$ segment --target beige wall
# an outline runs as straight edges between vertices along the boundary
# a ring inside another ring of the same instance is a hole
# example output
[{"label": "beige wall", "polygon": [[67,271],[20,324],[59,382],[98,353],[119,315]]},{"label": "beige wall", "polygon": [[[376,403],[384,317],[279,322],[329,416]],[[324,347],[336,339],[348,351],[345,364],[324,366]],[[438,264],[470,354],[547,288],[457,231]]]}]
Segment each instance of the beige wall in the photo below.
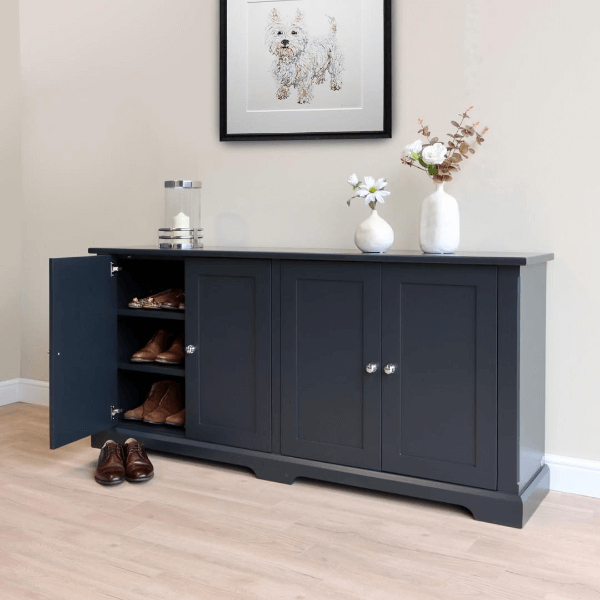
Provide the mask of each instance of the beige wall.
[{"label": "beige wall", "polygon": [[434,132],[447,133],[449,120],[472,103],[476,105],[475,115],[491,127],[487,143],[449,188],[461,204],[462,250],[554,251],[557,259],[549,265],[547,418],[548,452],[600,461],[600,383],[597,375],[600,362],[600,282],[597,255],[599,208],[594,148],[600,133],[597,105],[600,88],[600,39],[597,34],[600,5],[592,0],[460,0],[394,0],[394,139],[375,141],[228,144],[218,143],[218,2],[190,0],[21,0],[23,77],[25,89],[23,140],[25,202],[23,376],[47,379],[47,257],[84,254],[88,246],[152,244],[162,217],[162,180],[177,177],[200,177],[205,183],[203,212],[207,243],[262,246],[353,247],[353,230],[368,214],[363,206],[346,207],[347,189],[345,181],[350,172],[388,177],[392,194],[381,213],[395,228],[397,248],[418,249],[418,203],[432,188],[430,182],[400,165],[400,149],[416,138],[417,117],[425,117]]},{"label": "beige wall", "polygon": [[2,225],[0,263],[0,272],[2,279],[0,286],[0,382],[20,377],[20,350],[21,342],[20,319],[21,277],[21,226],[22,206],[21,183],[21,145],[20,141],[21,129],[21,100],[19,54],[19,0],[3,0],[0,6],[0,224]]}]

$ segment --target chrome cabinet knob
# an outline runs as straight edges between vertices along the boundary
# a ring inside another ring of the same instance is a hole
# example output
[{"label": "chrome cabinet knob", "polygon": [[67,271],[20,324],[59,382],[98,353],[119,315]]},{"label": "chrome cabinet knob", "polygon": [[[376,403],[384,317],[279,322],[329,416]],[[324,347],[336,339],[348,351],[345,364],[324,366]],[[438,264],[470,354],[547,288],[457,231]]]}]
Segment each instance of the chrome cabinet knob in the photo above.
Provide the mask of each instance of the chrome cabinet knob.
[{"label": "chrome cabinet knob", "polygon": [[196,349],[196,347],[192,345],[188,345],[185,349],[186,353],[189,355],[191,355],[195,353]]},{"label": "chrome cabinet knob", "polygon": [[368,363],[366,367],[366,372],[370,374],[374,373],[377,371],[378,367],[379,366],[375,363]]},{"label": "chrome cabinet knob", "polygon": [[396,365],[389,363],[391,364],[387,364],[384,368],[384,371],[386,375],[390,375],[396,372]]}]

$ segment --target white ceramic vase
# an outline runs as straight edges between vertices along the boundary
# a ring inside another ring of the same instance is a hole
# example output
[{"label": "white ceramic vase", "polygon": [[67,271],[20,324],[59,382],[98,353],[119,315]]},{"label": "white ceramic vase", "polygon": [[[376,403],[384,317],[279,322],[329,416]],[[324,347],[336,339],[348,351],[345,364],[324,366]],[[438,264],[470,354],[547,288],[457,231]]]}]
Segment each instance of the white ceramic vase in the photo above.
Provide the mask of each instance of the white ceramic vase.
[{"label": "white ceramic vase", "polygon": [[383,219],[378,214],[376,209],[372,209],[371,214],[364,222],[360,224],[355,233],[355,244],[363,253],[384,253],[391,247],[394,241],[394,233],[390,225]]},{"label": "white ceramic vase", "polygon": [[426,197],[423,201],[421,207],[420,230],[420,248],[424,253],[437,254],[452,254],[457,250],[460,240],[460,224],[458,204],[455,198],[444,191],[444,183],[439,183],[435,192]]}]

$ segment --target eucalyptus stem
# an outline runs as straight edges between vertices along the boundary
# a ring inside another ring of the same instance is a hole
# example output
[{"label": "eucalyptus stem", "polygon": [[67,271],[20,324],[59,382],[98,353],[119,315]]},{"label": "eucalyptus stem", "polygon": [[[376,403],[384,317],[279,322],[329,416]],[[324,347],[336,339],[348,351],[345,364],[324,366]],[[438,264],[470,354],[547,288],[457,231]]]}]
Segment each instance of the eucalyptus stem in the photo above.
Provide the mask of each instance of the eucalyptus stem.
[{"label": "eucalyptus stem", "polygon": [[414,167],[420,170],[424,171],[428,173],[428,170],[423,168],[424,167],[419,166],[412,161],[407,161],[409,160],[401,159],[405,162],[403,163],[407,165],[410,167]]},{"label": "eucalyptus stem", "polygon": [[[466,112],[462,114],[462,118],[458,126],[455,136],[459,133],[460,129],[461,129],[465,119],[467,118],[467,112]],[[456,137],[453,138],[453,139],[455,143],[454,147],[450,150],[452,150],[450,154],[448,155],[448,159],[450,159],[455,153],[457,149],[458,151],[458,147],[456,144]],[[464,140],[464,136],[460,136],[463,138],[463,142]]]},{"label": "eucalyptus stem", "polygon": [[[465,125],[466,121],[473,118],[470,114],[474,107],[472,106],[459,114],[460,120],[453,119],[450,124],[457,129],[454,134],[446,134],[450,139],[445,144],[442,142],[438,144],[438,137],[431,137],[429,129],[422,118],[418,118],[420,128],[418,132],[426,141],[419,139],[404,148],[401,163],[410,167],[414,167],[427,173],[428,177],[437,183],[441,183],[453,180],[452,174],[461,170],[458,164],[464,159],[469,158],[469,154],[475,154],[475,150],[468,138],[475,135],[475,142],[480,146],[485,140],[483,136],[490,130],[486,125],[480,132],[478,129],[479,121]],[[438,163],[441,159],[441,164],[431,165],[423,161],[423,154],[427,152],[426,147],[433,146],[431,156]]]}]

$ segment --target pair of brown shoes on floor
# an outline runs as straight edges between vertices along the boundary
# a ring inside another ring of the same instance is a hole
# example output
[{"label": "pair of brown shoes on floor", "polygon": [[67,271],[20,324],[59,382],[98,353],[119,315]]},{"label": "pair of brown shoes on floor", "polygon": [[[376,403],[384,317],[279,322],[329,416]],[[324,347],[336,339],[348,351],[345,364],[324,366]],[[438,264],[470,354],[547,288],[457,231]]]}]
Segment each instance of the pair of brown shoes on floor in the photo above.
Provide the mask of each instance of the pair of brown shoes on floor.
[{"label": "pair of brown shoes on floor", "polygon": [[124,413],[124,419],[143,421],[147,423],[156,424],[163,424],[179,426],[185,426],[185,411],[182,400],[180,384],[173,381],[163,381],[153,384],[151,389],[144,403],[137,407]]},{"label": "pair of brown shoes on floor", "polygon": [[95,481],[102,485],[117,485],[126,480],[133,483],[139,483],[148,481],[154,477],[154,469],[141,443],[130,437],[122,446],[112,440],[108,440],[101,449],[95,473]]},{"label": "pair of brown shoes on floor", "polygon": [[161,309],[174,310],[185,310],[185,295],[182,289],[168,289],[151,296],[141,299],[135,298],[128,304],[129,308],[140,309],[148,309],[157,310]]},{"label": "pair of brown shoes on floor", "polygon": [[183,363],[184,357],[183,336],[179,335],[173,339],[173,336],[162,329],[158,330],[146,345],[132,355],[131,361],[139,363],[157,362],[163,364],[174,365]]}]

